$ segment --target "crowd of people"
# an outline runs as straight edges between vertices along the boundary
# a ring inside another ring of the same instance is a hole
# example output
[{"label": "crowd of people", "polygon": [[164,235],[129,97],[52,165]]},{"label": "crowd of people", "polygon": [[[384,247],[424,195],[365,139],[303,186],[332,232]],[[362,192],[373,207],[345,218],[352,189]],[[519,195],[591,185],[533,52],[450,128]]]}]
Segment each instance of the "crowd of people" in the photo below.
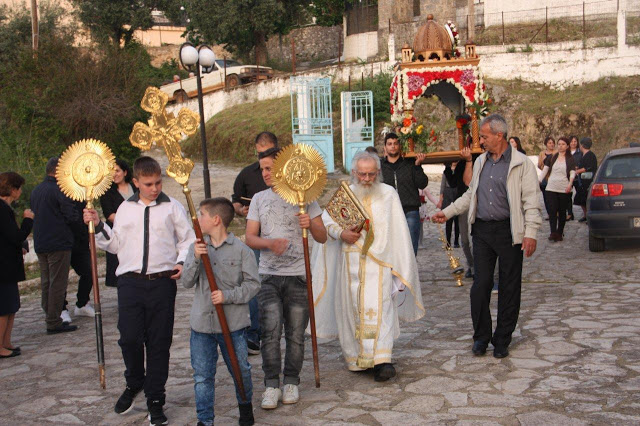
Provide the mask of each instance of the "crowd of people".
[{"label": "crowd of people", "polygon": [[[231,200],[219,197],[201,200],[198,219],[204,238],[197,240],[184,207],[162,191],[162,168],[153,158],[142,156],[131,167],[122,160],[116,162],[112,187],[101,198],[102,213],[65,198],[55,180],[57,157],[47,163],[45,180],[31,192],[31,208],[24,211],[20,226],[10,205],[20,197],[24,179],[12,172],[0,173],[1,264],[6,271],[0,288],[0,358],[18,357],[22,351],[10,341],[14,320],[20,304],[17,282],[25,280],[23,257],[32,227],[41,273],[42,306],[48,335],[77,330],[65,308],[69,267],[75,269],[80,278],[74,315],[94,315],[89,299],[91,284],[86,225],[94,222],[97,246],[107,252],[106,285],[117,287],[119,344],[124,362],[126,387],[113,408],[119,415],[132,411],[136,397],[144,392],[151,425],[168,423],[164,410],[178,284],[193,291],[190,344],[198,425],[214,424],[215,378],[219,350],[235,382],[240,425],[254,424],[250,354],[261,354],[265,385],[260,406],[266,410],[297,403],[309,316],[302,232],[306,228],[315,242],[311,255],[318,336],[338,339],[348,371],[372,370],[374,381],[387,381],[398,374],[392,362],[394,341],[399,335],[398,320],[416,321],[425,315],[416,259],[424,220],[446,223],[448,242],[462,247],[467,263],[466,276],[474,280],[470,296],[474,355],[483,356],[491,342],[495,358],[506,358],[519,315],[523,258],[535,253],[538,229],[543,224],[538,198],[542,187],[553,241],[562,241],[571,190],[576,189],[574,203],[582,206],[597,163],[588,138],[548,138],[538,164],[540,178],[517,137],[509,136],[505,118],[493,113],[480,122],[480,139],[485,151],[474,159],[469,148],[462,149],[460,162],[445,165],[439,198],[432,196],[426,188],[429,181],[423,169],[424,154],[406,158],[396,133],[386,134],[382,159],[373,148],[355,154],[351,166],[351,188],[371,219],[365,228],[343,228],[314,201],[303,215],[274,192],[274,160],[280,151],[276,135],[264,131],[255,138],[257,160],[239,173]],[[241,378],[238,384],[222,326],[214,306],[222,305]],[[495,281],[499,281],[497,325],[493,331],[489,304]],[[247,219],[244,242],[227,229],[235,216]],[[209,257],[219,289],[211,293],[202,255]],[[427,198],[437,205],[438,212],[428,217],[423,208]],[[284,357],[280,343],[284,331]]]}]

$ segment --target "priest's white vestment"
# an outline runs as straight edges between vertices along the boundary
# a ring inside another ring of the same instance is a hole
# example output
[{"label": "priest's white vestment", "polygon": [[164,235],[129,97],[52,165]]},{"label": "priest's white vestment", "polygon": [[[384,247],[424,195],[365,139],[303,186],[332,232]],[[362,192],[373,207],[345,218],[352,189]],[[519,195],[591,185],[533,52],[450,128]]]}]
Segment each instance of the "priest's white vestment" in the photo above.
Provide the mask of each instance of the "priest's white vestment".
[{"label": "priest's white vestment", "polygon": [[423,306],[416,261],[413,251],[407,222],[397,193],[391,186],[380,183],[373,194],[364,197],[360,200],[371,219],[370,230],[373,234],[373,242],[365,256],[361,255],[367,231],[362,231],[360,239],[354,244],[348,244],[339,239],[343,229],[336,224],[327,212],[323,213],[322,218],[328,233],[328,241],[324,244],[314,244],[312,256],[312,270],[317,336],[325,338],[338,337],[349,369],[355,371],[371,368],[375,365],[391,362],[393,343],[400,333],[398,319],[405,321],[414,321],[424,316],[425,310]]}]

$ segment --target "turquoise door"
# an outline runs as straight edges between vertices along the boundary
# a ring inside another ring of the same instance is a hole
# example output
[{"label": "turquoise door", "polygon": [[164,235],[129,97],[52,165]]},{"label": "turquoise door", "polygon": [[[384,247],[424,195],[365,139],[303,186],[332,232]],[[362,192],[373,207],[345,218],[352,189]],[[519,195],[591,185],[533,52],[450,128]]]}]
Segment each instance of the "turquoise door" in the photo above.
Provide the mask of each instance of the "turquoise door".
[{"label": "turquoise door", "polygon": [[327,166],[327,170],[330,174],[335,171],[333,140],[333,131],[331,97],[331,78],[316,78],[292,76],[290,80],[291,90],[291,109],[293,142],[308,144],[315,148],[323,157]]},{"label": "turquoise door", "polygon": [[372,91],[362,91],[358,92],[341,92],[342,141],[343,163],[346,172],[350,173],[352,159],[356,153],[374,145],[373,96]]}]

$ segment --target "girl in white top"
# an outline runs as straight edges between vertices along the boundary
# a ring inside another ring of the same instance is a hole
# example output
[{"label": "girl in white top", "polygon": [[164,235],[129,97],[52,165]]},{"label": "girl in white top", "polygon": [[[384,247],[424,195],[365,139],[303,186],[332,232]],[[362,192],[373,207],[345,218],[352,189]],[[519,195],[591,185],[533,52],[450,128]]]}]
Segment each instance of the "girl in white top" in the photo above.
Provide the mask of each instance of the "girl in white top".
[{"label": "girl in white top", "polygon": [[567,194],[571,192],[575,175],[575,163],[568,148],[569,142],[568,138],[563,137],[559,139],[557,144],[558,152],[545,161],[539,180],[547,179],[547,184],[545,191],[549,216],[550,227],[551,233],[548,240],[555,242],[563,240],[563,232],[566,220],[568,198]]}]

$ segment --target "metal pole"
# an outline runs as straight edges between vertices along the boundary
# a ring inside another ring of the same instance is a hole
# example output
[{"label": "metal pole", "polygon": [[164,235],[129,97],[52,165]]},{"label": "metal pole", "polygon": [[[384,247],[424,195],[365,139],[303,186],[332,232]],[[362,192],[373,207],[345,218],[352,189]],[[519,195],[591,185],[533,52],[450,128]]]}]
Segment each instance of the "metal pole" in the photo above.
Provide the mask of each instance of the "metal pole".
[{"label": "metal pole", "polygon": [[545,7],[545,43],[549,44],[548,43],[548,7],[549,6]]},{"label": "metal pole", "polygon": [[351,91],[351,76],[349,73],[348,84],[349,91]]},{"label": "metal pole", "polygon": [[583,41],[583,48],[586,48],[586,28],[585,9],[585,2],[583,2],[583,10],[582,19]]},{"label": "metal pole", "polygon": [[364,72],[361,72],[361,90],[364,90]]},{"label": "metal pole", "polygon": [[202,150],[203,172],[205,198],[211,198],[210,177],[208,166],[208,159],[206,135],[202,88],[200,68],[199,61],[196,65],[197,88],[198,94],[198,99],[200,118],[200,124],[201,146]]},{"label": "metal pole", "polygon": [[227,63],[226,56],[227,55],[223,56],[224,74],[224,79],[225,89],[228,89],[227,80]]},{"label": "metal pole", "polygon": [[502,41],[503,47],[505,44],[505,33],[504,16],[504,11],[501,12],[502,18]]},{"label": "metal pole", "polygon": [[291,53],[292,69],[292,73],[296,74],[296,59],[295,42],[293,37],[291,37]]}]

